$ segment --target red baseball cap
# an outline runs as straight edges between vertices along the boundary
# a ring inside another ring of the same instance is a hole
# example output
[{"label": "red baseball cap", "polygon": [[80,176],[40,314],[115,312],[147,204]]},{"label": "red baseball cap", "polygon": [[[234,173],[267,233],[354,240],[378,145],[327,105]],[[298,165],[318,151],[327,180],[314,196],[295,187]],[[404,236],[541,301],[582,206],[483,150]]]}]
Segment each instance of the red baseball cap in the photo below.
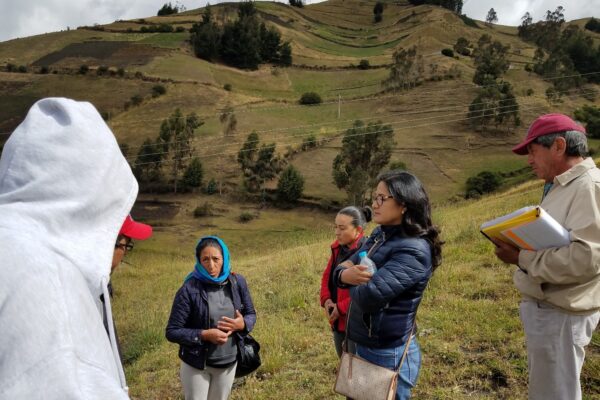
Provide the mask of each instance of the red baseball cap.
[{"label": "red baseball cap", "polygon": [[533,122],[529,128],[525,139],[519,144],[512,148],[513,152],[519,155],[525,155],[528,153],[527,146],[538,137],[549,134],[567,131],[577,131],[585,134],[586,132],[585,128],[574,121],[569,117],[563,114],[553,113],[540,116]]},{"label": "red baseball cap", "polygon": [[125,220],[119,232],[119,235],[123,235],[136,240],[144,240],[148,238],[152,235],[152,227],[149,225],[137,222],[132,219],[131,215],[128,215]]}]

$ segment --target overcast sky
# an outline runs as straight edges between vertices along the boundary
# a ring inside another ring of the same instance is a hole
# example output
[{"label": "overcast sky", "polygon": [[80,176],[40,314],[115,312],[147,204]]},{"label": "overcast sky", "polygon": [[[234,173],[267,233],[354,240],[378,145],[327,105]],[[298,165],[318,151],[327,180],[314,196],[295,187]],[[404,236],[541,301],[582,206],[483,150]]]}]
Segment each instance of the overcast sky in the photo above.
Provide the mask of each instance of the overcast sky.
[{"label": "overcast sky", "polygon": [[[0,41],[49,32],[57,31],[84,25],[103,24],[112,22],[118,19],[129,19],[153,16],[167,0],[17,0],[13,1],[0,12]],[[569,20],[592,16],[599,17],[593,13],[600,13],[600,0],[465,0],[462,12],[475,19],[483,20],[492,6],[497,13],[499,24],[510,25],[519,25],[522,16],[529,10],[535,21],[544,18],[546,10],[554,10],[559,4],[565,7],[565,18]],[[207,0],[178,0],[171,4],[181,4],[188,9],[203,7]],[[309,4],[319,0],[308,0]],[[219,1],[211,1],[212,5]]]}]

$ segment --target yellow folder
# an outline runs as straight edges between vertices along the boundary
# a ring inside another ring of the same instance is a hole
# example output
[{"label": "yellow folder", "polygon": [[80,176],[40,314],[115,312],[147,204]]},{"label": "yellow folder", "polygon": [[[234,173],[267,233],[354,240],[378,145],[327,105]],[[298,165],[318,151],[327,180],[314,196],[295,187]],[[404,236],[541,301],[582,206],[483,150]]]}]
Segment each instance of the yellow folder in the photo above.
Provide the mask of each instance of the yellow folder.
[{"label": "yellow folder", "polygon": [[481,233],[489,239],[497,239],[508,243],[521,249],[530,250],[538,250],[555,247],[563,247],[569,245],[570,241],[570,236],[568,231],[563,227],[542,208],[539,206],[528,206],[511,213],[486,222],[480,226]]}]

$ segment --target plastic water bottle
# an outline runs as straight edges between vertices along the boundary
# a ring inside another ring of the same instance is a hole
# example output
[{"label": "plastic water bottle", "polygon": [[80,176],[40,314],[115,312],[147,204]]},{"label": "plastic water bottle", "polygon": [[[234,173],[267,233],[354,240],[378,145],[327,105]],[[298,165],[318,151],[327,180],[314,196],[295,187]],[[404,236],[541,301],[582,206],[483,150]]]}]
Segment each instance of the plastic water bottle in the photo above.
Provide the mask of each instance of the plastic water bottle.
[{"label": "plastic water bottle", "polygon": [[366,271],[372,274],[373,276],[377,270],[376,266],[373,260],[371,260],[367,255],[367,251],[363,251],[359,253],[360,260],[359,264],[368,267]]}]

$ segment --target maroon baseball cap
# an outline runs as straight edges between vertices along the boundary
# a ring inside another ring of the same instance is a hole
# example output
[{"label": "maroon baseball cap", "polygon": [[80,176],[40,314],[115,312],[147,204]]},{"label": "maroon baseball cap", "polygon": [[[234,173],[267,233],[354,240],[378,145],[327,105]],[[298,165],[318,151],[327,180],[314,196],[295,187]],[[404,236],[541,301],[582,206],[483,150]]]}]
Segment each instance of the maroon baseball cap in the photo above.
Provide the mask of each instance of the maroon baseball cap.
[{"label": "maroon baseball cap", "polygon": [[529,128],[525,139],[519,144],[512,148],[513,152],[519,155],[525,155],[528,153],[527,146],[538,137],[554,133],[569,131],[577,131],[585,134],[586,132],[585,128],[574,121],[569,117],[563,114],[553,113],[540,116],[533,122]]},{"label": "maroon baseball cap", "polygon": [[130,214],[128,215],[125,220],[119,232],[119,235],[123,235],[136,240],[144,240],[148,238],[152,235],[152,227],[149,225],[141,223],[134,221]]}]

